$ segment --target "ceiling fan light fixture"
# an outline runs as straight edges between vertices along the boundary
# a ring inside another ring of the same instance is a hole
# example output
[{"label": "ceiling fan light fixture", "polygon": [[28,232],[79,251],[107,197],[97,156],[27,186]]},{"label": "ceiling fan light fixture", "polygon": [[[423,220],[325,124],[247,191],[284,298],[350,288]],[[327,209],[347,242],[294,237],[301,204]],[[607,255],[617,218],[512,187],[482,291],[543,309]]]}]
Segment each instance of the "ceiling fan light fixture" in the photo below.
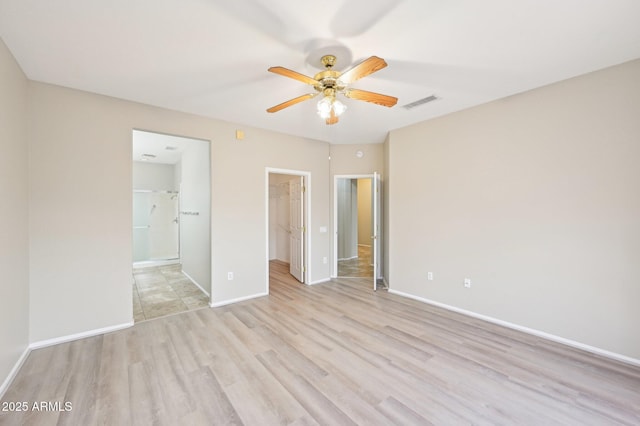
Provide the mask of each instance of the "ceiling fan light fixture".
[{"label": "ceiling fan light fixture", "polygon": [[318,115],[324,119],[328,118],[330,115],[331,110],[332,106],[332,99],[328,96],[320,100],[317,104],[317,111]]},{"label": "ceiling fan light fixture", "polygon": [[333,96],[326,96],[318,102],[317,107],[317,112],[320,117],[324,119],[329,119],[332,115],[332,110],[335,117],[339,116],[346,110],[347,106],[338,100]]},{"label": "ceiling fan light fixture", "polygon": [[[300,81],[306,84],[313,86],[317,93],[324,95],[317,105],[317,114],[324,119],[327,125],[335,124],[339,121],[338,117],[348,108],[335,98],[338,93],[348,98],[372,103],[388,107],[396,105],[398,99],[394,97],[347,87],[351,83],[387,67],[387,63],[381,58],[374,56],[368,58],[344,72],[333,71],[336,60],[335,55],[324,55],[321,60],[325,70],[316,74],[313,78],[281,66],[271,67],[267,71]],[[267,113],[273,113],[312,98],[317,94],[309,93],[289,100],[267,109]]]},{"label": "ceiling fan light fixture", "polygon": [[336,98],[333,103],[333,109],[336,116],[340,116],[347,108],[347,106],[338,100]]}]

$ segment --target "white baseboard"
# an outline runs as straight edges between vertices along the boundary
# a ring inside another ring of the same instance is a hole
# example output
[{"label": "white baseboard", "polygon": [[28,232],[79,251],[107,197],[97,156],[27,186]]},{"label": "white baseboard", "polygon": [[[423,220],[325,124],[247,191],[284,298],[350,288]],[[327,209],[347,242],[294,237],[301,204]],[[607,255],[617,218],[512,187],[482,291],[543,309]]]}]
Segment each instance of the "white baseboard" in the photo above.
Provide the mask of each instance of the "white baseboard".
[{"label": "white baseboard", "polygon": [[415,300],[475,318],[516,330],[562,344],[625,363],[636,366],[640,366],[640,359],[633,358],[620,354],[578,342],[538,330],[505,321],[452,306],[410,294],[390,289],[387,292]]},{"label": "white baseboard", "polygon": [[135,322],[132,320],[131,322],[87,331],[75,334],[40,341],[32,342],[29,346],[30,350],[42,348],[58,344],[72,341],[116,331],[133,326]]},{"label": "white baseboard", "polygon": [[328,282],[331,281],[331,278],[327,278],[319,280],[318,280],[307,283],[307,285],[315,285]]},{"label": "white baseboard", "polygon": [[210,297],[210,293],[203,288],[200,284],[187,273],[183,270],[181,272],[191,281],[205,294]]},{"label": "white baseboard", "polygon": [[17,374],[26,360],[31,350],[28,346],[27,346],[17,361],[0,387],[0,400],[2,399],[5,393],[15,378]]},{"label": "white baseboard", "polygon": [[265,293],[260,293],[248,296],[238,298],[234,299],[224,300],[226,301],[215,302],[211,301],[208,305],[212,308],[221,307],[227,305],[244,301],[260,297],[268,296],[268,292],[263,292]]}]

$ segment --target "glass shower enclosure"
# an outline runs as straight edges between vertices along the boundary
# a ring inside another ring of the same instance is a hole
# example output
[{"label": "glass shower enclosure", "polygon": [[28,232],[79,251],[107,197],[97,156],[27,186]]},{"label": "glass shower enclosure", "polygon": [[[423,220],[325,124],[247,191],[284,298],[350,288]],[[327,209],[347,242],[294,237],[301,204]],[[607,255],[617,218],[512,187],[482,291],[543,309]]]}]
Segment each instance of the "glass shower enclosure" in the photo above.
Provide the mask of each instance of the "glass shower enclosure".
[{"label": "glass shower enclosure", "polygon": [[133,263],[175,260],[179,259],[179,192],[170,191],[133,190]]}]

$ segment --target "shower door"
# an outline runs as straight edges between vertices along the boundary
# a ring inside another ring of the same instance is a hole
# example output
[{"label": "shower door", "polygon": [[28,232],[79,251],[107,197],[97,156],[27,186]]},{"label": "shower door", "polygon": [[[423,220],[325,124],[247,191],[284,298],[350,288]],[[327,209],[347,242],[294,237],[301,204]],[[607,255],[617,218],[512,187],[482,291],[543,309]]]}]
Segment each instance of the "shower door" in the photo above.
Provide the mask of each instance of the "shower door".
[{"label": "shower door", "polygon": [[133,197],[133,262],[179,259],[179,196],[178,192],[134,190]]}]

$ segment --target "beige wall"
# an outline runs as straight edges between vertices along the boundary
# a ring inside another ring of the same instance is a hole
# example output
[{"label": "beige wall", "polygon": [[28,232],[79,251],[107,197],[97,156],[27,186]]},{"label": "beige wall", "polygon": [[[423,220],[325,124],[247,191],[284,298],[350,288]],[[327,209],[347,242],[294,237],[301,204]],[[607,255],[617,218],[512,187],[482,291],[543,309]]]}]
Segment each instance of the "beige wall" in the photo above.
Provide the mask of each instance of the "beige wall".
[{"label": "beige wall", "polygon": [[[319,233],[319,227],[329,225],[329,193],[329,144],[245,127],[245,140],[234,140],[238,125],[45,84],[32,82],[30,94],[31,115],[30,140],[32,155],[30,168],[31,190],[31,342],[127,323],[132,320],[131,295],[131,133],[134,128],[202,139],[211,140],[212,206],[212,302],[220,303],[264,293],[267,281],[266,244],[265,167],[303,170],[311,173],[311,208],[313,212],[310,227],[311,246],[309,267],[312,281],[330,277],[329,265],[323,264],[322,257],[330,254],[329,233]],[[227,281],[228,271],[234,271],[235,280]]]},{"label": "beige wall", "polygon": [[28,345],[29,302],[28,275],[29,264],[28,243],[28,177],[27,173],[28,163],[27,124],[26,106],[28,81],[0,38],[0,210],[0,394],[4,391],[6,378]]},{"label": "beige wall", "polygon": [[[640,360],[640,308],[640,166],[640,60],[621,65],[392,132],[389,145],[390,199],[389,281],[392,289],[530,328]],[[472,278],[472,288],[464,289],[463,278]],[[435,281],[426,281],[428,271],[434,272]]]},{"label": "beige wall", "polygon": [[[350,144],[346,145],[330,145],[331,167],[331,175],[350,174],[371,174],[374,172],[382,173],[384,165],[384,153],[382,144]],[[364,155],[360,159],[356,155],[356,151],[362,151]]]}]

